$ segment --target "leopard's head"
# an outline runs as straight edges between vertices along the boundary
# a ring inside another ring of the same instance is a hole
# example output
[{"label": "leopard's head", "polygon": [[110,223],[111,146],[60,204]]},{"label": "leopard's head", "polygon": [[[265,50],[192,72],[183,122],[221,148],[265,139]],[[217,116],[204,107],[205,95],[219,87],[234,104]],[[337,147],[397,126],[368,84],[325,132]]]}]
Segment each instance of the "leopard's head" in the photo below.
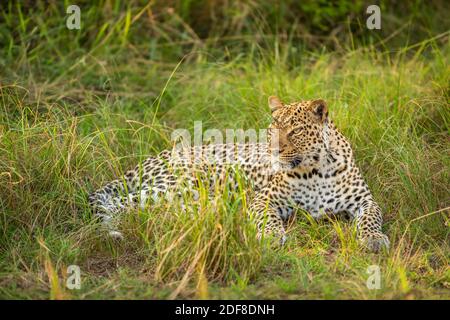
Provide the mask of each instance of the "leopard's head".
[{"label": "leopard's head", "polygon": [[327,127],[328,125],[328,111],[325,101],[320,99],[314,100],[309,100],[285,104],[277,97],[271,96],[268,101],[272,114],[272,122],[269,127],[269,132],[268,136],[270,152],[274,159],[284,168],[291,169],[301,167],[317,167],[328,147]]}]

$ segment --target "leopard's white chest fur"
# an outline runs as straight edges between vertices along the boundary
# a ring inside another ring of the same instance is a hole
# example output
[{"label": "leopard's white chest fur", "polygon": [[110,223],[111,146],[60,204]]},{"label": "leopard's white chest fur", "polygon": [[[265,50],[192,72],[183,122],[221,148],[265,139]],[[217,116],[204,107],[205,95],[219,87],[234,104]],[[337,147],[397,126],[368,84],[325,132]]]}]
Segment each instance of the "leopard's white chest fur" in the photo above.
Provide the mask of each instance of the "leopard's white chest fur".
[{"label": "leopard's white chest fur", "polygon": [[290,210],[281,213],[283,218],[287,218],[296,209],[302,209],[308,212],[313,218],[319,218],[324,215],[332,213],[338,213],[345,209],[345,205],[342,178],[343,172],[337,173],[335,169],[330,170],[308,170],[285,174],[288,182],[290,193],[289,199],[291,203]]}]

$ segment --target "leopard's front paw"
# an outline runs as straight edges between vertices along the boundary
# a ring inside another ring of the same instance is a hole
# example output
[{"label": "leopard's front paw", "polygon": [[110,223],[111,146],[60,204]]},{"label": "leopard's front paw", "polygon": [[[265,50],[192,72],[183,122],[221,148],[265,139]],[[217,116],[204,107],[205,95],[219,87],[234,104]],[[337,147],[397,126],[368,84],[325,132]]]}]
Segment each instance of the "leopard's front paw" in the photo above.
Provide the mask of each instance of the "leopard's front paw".
[{"label": "leopard's front paw", "polygon": [[388,251],[390,246],[390,242],[388,238],[385,234],[381,233],[375,233],[377,234],[372,234],[365,236],[362,237],[360,241],[369,251],[377,253],[383,250]]}]

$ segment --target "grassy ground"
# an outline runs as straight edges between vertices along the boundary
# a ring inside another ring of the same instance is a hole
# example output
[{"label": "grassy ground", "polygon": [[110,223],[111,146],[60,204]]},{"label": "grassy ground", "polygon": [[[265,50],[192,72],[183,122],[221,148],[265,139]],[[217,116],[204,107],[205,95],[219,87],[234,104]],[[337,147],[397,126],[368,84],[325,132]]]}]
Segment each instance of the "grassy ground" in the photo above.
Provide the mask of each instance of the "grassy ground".
[{"label": "grassy ground", "polygon": [[[155,23],[151,6],[135,5],[120,11],[121,1],[105,1],[97,7],[82,6],[82,27],[81,31],[65,29],[64,8],[52,5],[31,9],[11,1],[1,9],[0,108],[0,298],[94,298],[181,298],[392,299],[450,299],[449,247],[450,157],[449,59],[448,24],[439,25],[445,30],[430,30],[419,41],[407,21],[401,32],[388,38],[357,41],[349,30],[347,39],[327,38],[334,50],[319,46],[320,36],[283,34],[276,36],[265,31],[267,21],[246,11],[228,23],[237,30],[241,21],[253,20],[257,33],[218,38],[200,38],[181,15],[168,9],[165,24]],[[367,254],[356,245],[353,225],[339,220],[316,222],[299,213],[289,226],[289,240],[284,248],[273,250],[258,243],[244,213],[246,203],[252,196],[244,184],[239,190],[219,190],[212,202],[203,195],[200,206],[192,204],[189,215],[181,214],[177,203],[163,203],[147,211],[133,212],[122,219],[121,228],[125,234],[125,242],[114,243],[98,233],[86,202],[86,195],[148,156],[171,146],[170,133],[175,128],[193,129],[194,121],[202,121],[204,128],[265,128],[270,121],[266,98],[276,93],[286,101],[321,97],[328,101],[332,118],[351,141],[364,176],[385,213],[385,230],[392,242],[391,252],[379,255]],[[66,289],[66,267],[79,264],[82,272],[81,290]],[[371,291],[366,287],[367,267],[378,264],[381,272],[381,289]],[[391,41],[399,41],[401,45],[391,46]]]}]

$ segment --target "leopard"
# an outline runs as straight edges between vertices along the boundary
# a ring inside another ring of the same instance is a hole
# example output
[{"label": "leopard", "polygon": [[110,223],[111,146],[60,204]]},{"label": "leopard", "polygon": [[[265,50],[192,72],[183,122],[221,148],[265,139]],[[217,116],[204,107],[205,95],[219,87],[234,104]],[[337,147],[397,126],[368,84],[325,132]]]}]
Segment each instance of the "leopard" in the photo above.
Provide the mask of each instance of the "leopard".
[{"label": "leopard", "polygon": [[330,118],[326,101],[322,99],[301,100],[293,103],[285,103],[276,96],[269,96],[268,103],[271,114],[271,121],[267,129],[267,141],[255,143],[230,143],[198,145],[163,151],[155,156],[151,156],[119,178],[108,183],[88,196],[89,205],[111,237],[120,239],[124,237],[114,222],[121,213],[137,207],[145,209],[157,201],[170,199],[186,191],[191,192],[194,202],[199,196],[195,187],[202,183],[213,193],[217,183],[228,183],[236,188],[238,176],[243,176],[251,187],[254,195],[246,208],[247,214],[256,227],[258,239],[268,238],[277,240],[283,246],[287,240],[286,227],[289,220],[299,209],[317,220],[333,215],[346,214],[355,224],[357,237],[360,244],[371,252],[378,252],[389,249],[390,240],[382,231],[383,217],[381,209],[375,200],[356,163],[352,146]]}]

